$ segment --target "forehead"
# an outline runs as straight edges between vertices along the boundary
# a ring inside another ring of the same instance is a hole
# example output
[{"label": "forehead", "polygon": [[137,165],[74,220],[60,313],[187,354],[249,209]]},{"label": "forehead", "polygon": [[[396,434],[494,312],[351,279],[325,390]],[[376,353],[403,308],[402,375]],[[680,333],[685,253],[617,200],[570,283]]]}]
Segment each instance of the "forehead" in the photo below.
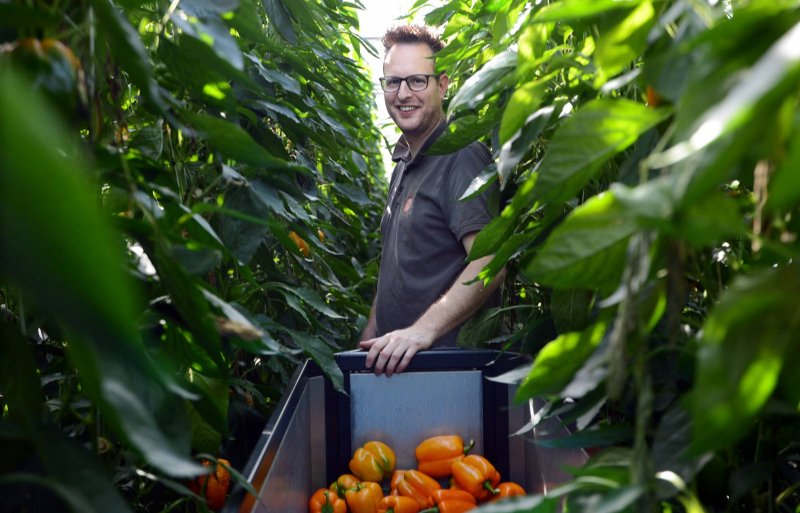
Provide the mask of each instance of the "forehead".
[{"label": "forehead", "polygon": [[391,47],[387,53],[383,64],[385,75],[395,75],[404,76],[410,74],[428,74],[434,71],[433,51],[426,43],[398,43]]}]

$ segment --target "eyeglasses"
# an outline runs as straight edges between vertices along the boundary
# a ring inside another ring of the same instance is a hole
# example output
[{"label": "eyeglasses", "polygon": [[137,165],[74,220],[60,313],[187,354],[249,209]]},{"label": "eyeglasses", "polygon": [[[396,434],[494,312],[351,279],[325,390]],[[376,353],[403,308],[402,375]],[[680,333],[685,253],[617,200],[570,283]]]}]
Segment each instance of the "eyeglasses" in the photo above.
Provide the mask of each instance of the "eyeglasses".
[{"label": "eyeglasses", "polygon": [[399,91],[401,85],[404,80],[411,91],[424,91],[428,86],[429,77],[436,77],[439,75],[433,74],[416,74],[405,77],[388,76],[379,78],[381,87],[384,92],[390,93]]}]

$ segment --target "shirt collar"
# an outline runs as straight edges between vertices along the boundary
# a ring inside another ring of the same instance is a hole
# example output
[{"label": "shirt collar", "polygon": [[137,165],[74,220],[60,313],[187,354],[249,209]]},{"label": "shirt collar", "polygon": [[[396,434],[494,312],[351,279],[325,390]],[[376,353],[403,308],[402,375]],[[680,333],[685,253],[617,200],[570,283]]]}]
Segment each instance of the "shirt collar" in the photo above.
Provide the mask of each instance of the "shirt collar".
[{"label": "shirt collar", "polygon": [[[404,135],[402,135],[396,144],[391,157],[394,162],[404,161],[407,165],[411,163],[412,159],[411,150],[409,145]],[[442,133],[448,124],[447,120],[442,120],[426,139],[417,155],[413,160],[416,160],[425,153],[428,148],[430,148]]]}]

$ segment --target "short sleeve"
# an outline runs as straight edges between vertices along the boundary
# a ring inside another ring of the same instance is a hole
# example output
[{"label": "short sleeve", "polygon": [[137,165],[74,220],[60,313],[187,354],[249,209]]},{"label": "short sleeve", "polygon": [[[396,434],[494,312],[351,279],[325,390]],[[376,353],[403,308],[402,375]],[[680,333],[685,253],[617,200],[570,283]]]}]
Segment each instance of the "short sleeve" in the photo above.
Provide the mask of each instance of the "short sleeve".
[{"label": "short sleeve", "polygon": [[441,191],[442,210],[450,230],[459,241],[466,235],[478,231],[491,221],[492,216],[488,208],[488,199],[496,184],[486,189],[480,194],[465,201],[458,200],[473,182],[491,162],[491,155],[487,147],[478,141],[457,152],[449,169]]}]

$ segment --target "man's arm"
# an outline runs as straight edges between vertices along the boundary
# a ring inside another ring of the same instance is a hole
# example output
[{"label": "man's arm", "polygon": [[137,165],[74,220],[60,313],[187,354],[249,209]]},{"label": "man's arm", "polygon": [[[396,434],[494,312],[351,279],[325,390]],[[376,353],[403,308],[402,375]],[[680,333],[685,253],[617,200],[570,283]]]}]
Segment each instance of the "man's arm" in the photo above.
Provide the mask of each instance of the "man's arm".
[{"label": "man's arm", "polygon": [[377,333],[376,328],[376,299],[374,299],[371,308],[368,320],[361,334],[360,341],[364,341],[375,337]]},{"label": "man's arm", "polygon": [[[378,375],[384,372],[389,376],[396,372],[402,372],[409,364],[417,352],[430,348],[434,341],[471,317],[484,303],[503,280],[505,273],[505,268],[486,287],[479,281],[465,285],[477,277],[479,273],[491,260],[494,256],[486,256],[468,263],[448,291],[429,307],[417,321],[409,327],[388,333],[380,337],[363,340],[358,346],[369,351],[365,362],[368,368],[374,366],[374,372]],[[461,240],[468,254],[477,234],[472,233]]]}]

